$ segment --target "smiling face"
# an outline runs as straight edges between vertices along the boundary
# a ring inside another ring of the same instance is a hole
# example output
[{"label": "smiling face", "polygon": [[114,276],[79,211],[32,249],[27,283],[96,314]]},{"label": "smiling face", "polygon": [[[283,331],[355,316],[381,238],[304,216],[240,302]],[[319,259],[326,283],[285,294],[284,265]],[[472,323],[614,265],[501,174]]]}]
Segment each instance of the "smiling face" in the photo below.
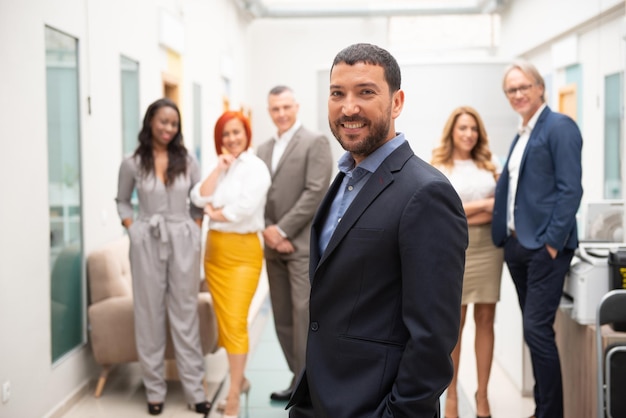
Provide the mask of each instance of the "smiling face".
[{"label": "smiling face", "polygon": [[330,129],[343,148],[351,153],[357,164],[383,144],[396,136],[394,121],[400,114],[403,106],[404,94],[402,90],[398,90],[392,94],[384,76],[384,70],[382,66],[359,62],[352,65],[340,63],[333,66],[330,78],[330,95],[328,101],[328,113]]},{"label": "smiling face", "polygon": [[541,85],[529,75],[525,73],[518,68],[514,68],[509,71],[504,80],[504,91],[514,111],[521,115],[523,120],[523,125],[525,125],[541,106],[543,102],[544,87]]},{"label": "smiling face", "polygon": [[175,109],[169,106],[161,106],[155,113],[150,123],[153,145],[160,148],[167,148],[168,145],[179,132],[179,116]]},{"label": "smiling face", "polygon": [[471,159],[471,152],[477,143],[479,136],[478,125],[473,116],[465,113],[458,116],[455,123],[452,131],[453,153],[453,159]]},{"label": "smiling face", "polygon": [[242,121],[236,118],[233,118],[224,124],[222,135],[222,146],[223,150],[237,158],[241,153],[247,149],[248,144],[248,140],[244,125]]},{"label": "smiling face", "polygon": [[278,94],[270,94],[268,97],[268,108],[271,118],[278,130],[278,135],[281,135],[292,127],[296,123],[299,106],[294,97],[292,91],[286,90]]}]

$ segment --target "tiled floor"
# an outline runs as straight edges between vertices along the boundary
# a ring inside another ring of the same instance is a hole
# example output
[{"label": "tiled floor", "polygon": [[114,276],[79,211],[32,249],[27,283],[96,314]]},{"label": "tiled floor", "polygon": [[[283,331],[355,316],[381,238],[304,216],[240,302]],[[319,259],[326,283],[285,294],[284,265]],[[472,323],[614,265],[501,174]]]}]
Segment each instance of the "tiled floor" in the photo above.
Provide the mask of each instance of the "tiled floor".
[{"label": "tiled floor", "polygon": [[[251,353],[248,363],[246,374],[252,385],[248,401],[248,411],[241,416],[248,418],[276,418],[287,417],[288,413],[284,409],[285,403],[274,402],[269,399],[270,392],[286,388],[290,381],[291,377],[276,338],[270,306],[268,300],[263,300],[258,308],[257,315],[251,325],[250,333]],[[145,404],[144,392],[137,364],[128,364],[116,368],[111,375],[101,398],[97,399],[92,396],[91,392],[79,400],[62,418],[131,418],[148,416]],[[532,415],[534,405],[531,398],[522,397],[498,365],[494,363],[489,390],[492,416],[496,418],[520,418]],[[475,418],[475,405],[471,395],[475,390],[475,368],[473,356],[473,327],[469,321],[464,332],[460,375],[459,406],[460,418]],[[227,373],[226,353],[220,349],[216,354],[207,357],[207,366],[210,385],[210,392],[216,401],[226,396],[227,382],[220,384]],[[169,381],[167,398],[162,418],[192,418],[201,416],[186,408],[180,384],[176,381]],[[208,418],[221,418],[221,414],[214,410]],[[442,409],[445,398],[445,392],[442,401]],[[242,407],[246,399],[242,398]]]}]

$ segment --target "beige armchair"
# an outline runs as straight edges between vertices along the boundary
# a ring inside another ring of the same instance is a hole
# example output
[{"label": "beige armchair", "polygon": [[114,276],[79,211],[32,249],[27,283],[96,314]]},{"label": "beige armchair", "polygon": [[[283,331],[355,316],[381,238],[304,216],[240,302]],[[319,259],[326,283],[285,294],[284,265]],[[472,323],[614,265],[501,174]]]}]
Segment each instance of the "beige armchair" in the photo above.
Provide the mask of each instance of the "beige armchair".
[{"label": "beige armchair", "polygon": [[[93,396],[100,397],[112,366],[121,363],[138,361],[134,335],[133,306],[128,237],[125,236],[90,254],[87,259],[87,270],[90,299],[90,304],[88,308],[89,336],[95,360],[103,367]],[[215,352],[217,348],[217,326],[211,296],[202,284],[198,297],[198,308],[202,349],[204,355]],[[165,359],[174,359],[173,345],[168,332],[168,336]]]}]

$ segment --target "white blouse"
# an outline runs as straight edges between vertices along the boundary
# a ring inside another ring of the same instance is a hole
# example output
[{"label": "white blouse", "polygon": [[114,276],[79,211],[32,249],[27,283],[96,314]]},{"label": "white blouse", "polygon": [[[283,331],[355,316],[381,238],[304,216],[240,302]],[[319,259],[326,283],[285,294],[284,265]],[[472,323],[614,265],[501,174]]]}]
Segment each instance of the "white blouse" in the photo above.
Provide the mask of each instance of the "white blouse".
[{"label": "white blouse", "polygon": [[[470,202],[494,196],[496,181],[492,172],[478,167],[472,159],[466,160],[455,160],[451,169],[447,169],[443,167],[438,167],[448,178],[464,204]],[[494,158],[492,161],[496,167],[496,171],[499,175],[501,171],[501,166],[498,160]]]},{"label": "white blouse", "polygon": [[[226,171],[219,176],[213,195],[209,196],[200,196],[200,189],[202,181],[198,182],[190,192],[190,198],[194,205],[202,208],[210,203],[217,209],[221,208],[223,216],[229,221],[225,222],[210,220],[209,228],[217,231],[239,233],[252,233],[264,230],[264,210],[267,192],[271,183],[271,177],[266,164],[251,151],[247,150],[241,153]],[[216,167],[217,163],[211,169],[211,171]]]}]

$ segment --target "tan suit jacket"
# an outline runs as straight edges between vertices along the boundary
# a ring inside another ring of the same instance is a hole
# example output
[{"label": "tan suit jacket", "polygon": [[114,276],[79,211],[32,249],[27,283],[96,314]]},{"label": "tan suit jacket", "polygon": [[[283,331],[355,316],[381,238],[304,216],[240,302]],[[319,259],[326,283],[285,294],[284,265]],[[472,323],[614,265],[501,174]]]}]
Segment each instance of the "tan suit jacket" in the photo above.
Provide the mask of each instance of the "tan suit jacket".
[{"label": "tan suit jacket", "polygon": [[[310,225],[313,217],[328,188],[332,171],[332,156],[329,143],[325,136],[319,133],[314,133],[301,126],[296,132],[286,148],[276,168],[275,172],[271,172],[273,150],[275,141],[271,139],[260,145],[256,154],[266,163],[271,173],[272,183],[268,193],[265,211],[265,222],[267,226],[276,224],[286,233],[288,238],[295,247],[297,255],[309,255]],[[266,247],[266,258],[275,258],[280,255],[276,251]]]}]

